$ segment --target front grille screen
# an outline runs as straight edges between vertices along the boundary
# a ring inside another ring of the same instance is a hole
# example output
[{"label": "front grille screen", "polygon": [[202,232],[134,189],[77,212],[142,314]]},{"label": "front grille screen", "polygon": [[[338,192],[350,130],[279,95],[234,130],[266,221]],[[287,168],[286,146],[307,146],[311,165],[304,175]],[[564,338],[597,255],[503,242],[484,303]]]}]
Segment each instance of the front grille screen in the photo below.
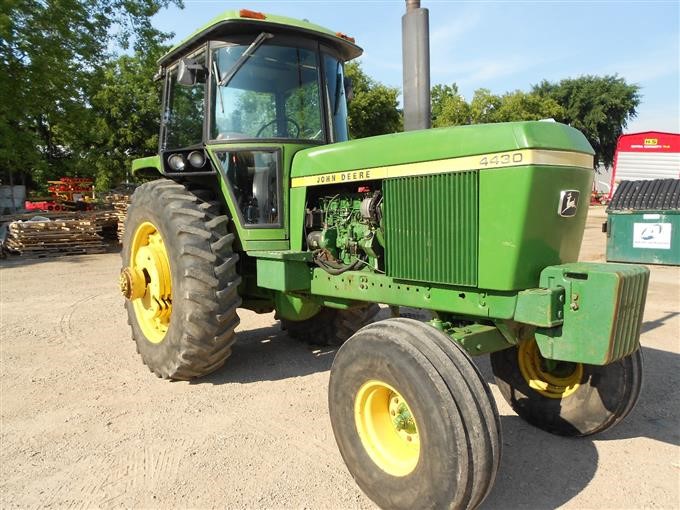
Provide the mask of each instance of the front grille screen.
[{"label": "front grille screen", "polygon": [[426,282],[457,285],[476,286],[478,265],[478,173],[473,171],[399,178],[386,180],[383,185],[384,197],[384,214],[386,245],[386,274],[394,278]]}]

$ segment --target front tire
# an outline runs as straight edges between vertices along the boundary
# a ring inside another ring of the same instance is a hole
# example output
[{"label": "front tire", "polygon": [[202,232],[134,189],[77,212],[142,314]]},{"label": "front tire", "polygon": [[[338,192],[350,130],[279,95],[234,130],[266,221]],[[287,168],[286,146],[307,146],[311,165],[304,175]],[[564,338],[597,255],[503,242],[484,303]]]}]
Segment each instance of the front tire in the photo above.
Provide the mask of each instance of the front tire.
[{"label": "front tire", "polygon": [[504,398],[521,418],[540,429],[559,435],[577,437],[595,434],[613,427],[626,417],[634,407],[640,394],[643,377],[643,358],[640,348],[629,356],[611,364],[601,366],[562,362],[547,362],[541,357],[535,340],[522,342],[520,346],[496,352],[491,354],[491,363],[496,382]]},{"label": "front tire", "polygon": [[189,190],[186,186],[167,179],[161,179],[143,184],[133,194],[127,216],[122,255],[124,269],[121,275],[121,287],[127,298],[126,307],[133,338],[144,363],[160,378],[186,380],[208,374],[221,366],[230,354],[239,320],[235,310],[241,302],[236,290],[240,280],[235,268],[238,257],[232,250],[233,235],[227,231],[228,217],[220,214],[215,203],[207,200],[206,190]]},{"label": "front tire", "polygon": [[475,508],[484,500],[494,482],[500,456],[500,432],[498,415],[488,387],[477,369],[464,352],[445,335],[430,326],[411,319],[389,319],[362,328],[340,348],[333,363],[329,386],[329,407],[332,426],[340,452],[349,470],[362,490],[380,507],[395,509],[432,508]]}]

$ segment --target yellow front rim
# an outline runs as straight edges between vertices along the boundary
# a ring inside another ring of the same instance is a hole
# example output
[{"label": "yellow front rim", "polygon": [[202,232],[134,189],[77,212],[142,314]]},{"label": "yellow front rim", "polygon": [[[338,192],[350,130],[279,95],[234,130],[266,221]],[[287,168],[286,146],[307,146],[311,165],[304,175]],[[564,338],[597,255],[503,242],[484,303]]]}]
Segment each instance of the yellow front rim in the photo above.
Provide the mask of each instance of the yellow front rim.
[{"label": "yellow front rim", "polygon": [[151,222],[144,222],[138,227],[133,236],[131,247],[129,272],[132,276],[132,281],[143,286],[134,293],[132,301],[137,321],[145,336],[150,343],[159,343],[163,341],[169,326],[172,308],[172,283],[169,259],[162,236],[156,227]]},{"label": "yellow front rim", "polygon": [[415,418],[408,404],[401,394],[388,384],[377,380],[370,380],[362,385],[356,394],[354,407],[356,427],[364,449],[373,461],[385,472],[396,477],[406,476],[414,470],[418,462],[420,453],[420,444],[418,430]]},{"label": "yellow front rim", "polygon": [[[579,363],[552,361],[547,360],[541,356],[540,351],[534,340],[520,343],[518,357],[519,367],[523,377],[530,387],[542,395],[551,398],[559,399],[567,397],[577,391],[583,376],[583,365]],[[553,364],[552,368],[547,367],[549,363]]]}]

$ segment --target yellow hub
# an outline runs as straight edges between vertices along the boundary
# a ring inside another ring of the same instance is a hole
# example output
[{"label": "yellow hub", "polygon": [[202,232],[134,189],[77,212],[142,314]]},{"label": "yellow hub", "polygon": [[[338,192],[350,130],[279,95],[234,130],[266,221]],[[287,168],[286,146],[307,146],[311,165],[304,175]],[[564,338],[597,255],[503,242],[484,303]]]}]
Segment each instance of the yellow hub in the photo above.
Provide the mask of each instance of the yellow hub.
[{"label": "yellow hub", "polygon": [[356,427],[363,446],[368,455],[382,470],[391,475],[401,477],[410,474],[416,467],[420,454],[420,446],[418,430],[415,418],[404,398],[389,384],[376,380],[369,380],[361,386],[357,393],[354,406]]},{"label": "yellow hub", "polygon": [[153,343],[159,343],[163,341],[169,326],[172,307],[172,284],[169,260],[164,242],[157,228],[151,222],[144,222],[138,227],[133,236],[130,251],[130,266],[123,270],[120,277],[120,285],[121,291],[126,298],[131,300],[137,321],[147,340]]},{"label": "yellow hub", "polygon": [[541,356],[540,351],[535,341],[523,341],[519,347],[518,360],[521,373],[528,385],[542,395],[549,398],[560,399],[567,397],[575,392],[579,388],[583,373],[583,365],[579,363],[564,362],[547,360]]},{"label": "yellow hub", "polygon": [[146,283],[144,273],[137,268],[133,268],[127,267],[121,273],[119,279],[120,289],[123,295],[128,299],[135,299],[143,297],[143,296],[146,291]]}]

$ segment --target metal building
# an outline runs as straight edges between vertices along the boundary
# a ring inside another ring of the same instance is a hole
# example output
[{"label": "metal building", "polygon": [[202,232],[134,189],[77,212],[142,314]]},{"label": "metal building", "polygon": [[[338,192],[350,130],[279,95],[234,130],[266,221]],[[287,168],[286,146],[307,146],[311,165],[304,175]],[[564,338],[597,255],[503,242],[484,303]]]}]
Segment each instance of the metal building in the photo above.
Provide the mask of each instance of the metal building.
[{"label": "metal building", "polygon": [[623,181],[628,181],[658,179],[680,179],[680,134],[651,131],[637,133],[627,134],[620,136],[617,145],[612,174],[609,198],[613,197],[618,184]]}]

